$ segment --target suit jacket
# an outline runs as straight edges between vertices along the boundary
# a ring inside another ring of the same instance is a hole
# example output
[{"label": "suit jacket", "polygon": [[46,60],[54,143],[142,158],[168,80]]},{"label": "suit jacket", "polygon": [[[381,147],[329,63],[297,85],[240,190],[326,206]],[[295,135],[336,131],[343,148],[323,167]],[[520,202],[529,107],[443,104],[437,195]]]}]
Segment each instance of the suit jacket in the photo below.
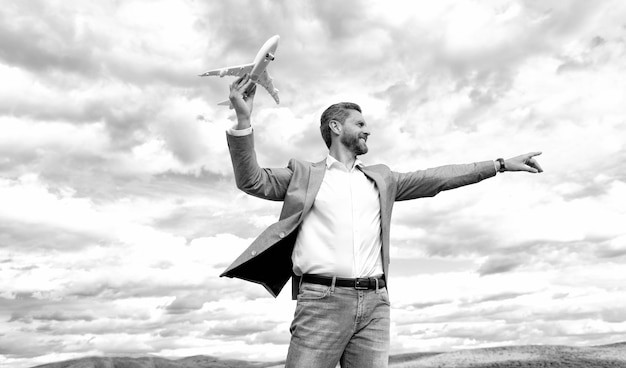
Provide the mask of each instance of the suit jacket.
[{"label": "suit jacket", "polygon": [[[242,136],[234,136],[227,134],[227,139],[234,171],[237,187],[250,195],[274,201],[284,201],[278,222],[271,225],[260,234],[253,242],[220,276],[234,277],[261,284],[275,297],[276,297],[293,274],[291,257],[299,226],[313,204],[323,179],[326,167],[325,160],[315,163],[291,159],[286,168],[260,168],[257,162],[253,134]],[[459,165],[449,165],[406,173],[393,172],[385,165],[364,166],[362,170],[366,176],[375,182],[379,191],[382,245],[382,260],[385,277],[388,281],[389,269],[389,248],[391,215],[394,202],[424,197],[431,197],[442,191],[478,182],[496,174],[493,160],[476,163]],[[299,283],[297,277],[293,283],[292,296],[295,300]]]}]

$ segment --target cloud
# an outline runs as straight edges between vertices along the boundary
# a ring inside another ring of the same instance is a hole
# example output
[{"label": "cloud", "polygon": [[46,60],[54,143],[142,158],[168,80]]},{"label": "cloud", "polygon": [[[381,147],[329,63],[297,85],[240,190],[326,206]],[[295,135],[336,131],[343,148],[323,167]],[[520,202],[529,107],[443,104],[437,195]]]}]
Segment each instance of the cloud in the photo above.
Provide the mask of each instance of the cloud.
[{"label": "cloud", "polygon": [[478,300],[479,301],[472,301],[475,303],[483,303],[493,301],[501,301],[505,300],[514,299],[527,294],[523,293],[507,292],[503,293],[487,296]]},{"label": "cloud", "polygon": [[[37,72],[46,72],[50,69],[64,69],[68,71],[87,73],[94,71],[95,61],[91,52],[94,41],[92,34],[84,35],[83,42],[66,42],[66,40],[73,39],[76,34],[73,23],[62,17],[62,12],[57,11],[45,2],[38,2],[26,4],[15,4],[4,9],[0,15],[3,19],[2,24],[2,36],[0,40],[1,49],[12,52],[1,52],[0,57],[9,63],[22,65]],[[37,40],[37,42],[22,42],[26,39],[31,40]]]},{"label": "cloud", "polygon": [[175,314],[182,314],[202,309],[205,302],[215,299],[215,295],[200,297],[195,293],[193,294],[189,294],[182,297],[177,297],[165,308],[168,313]]},{"label": "cloud", "polygon": [[600,258],[618,258],[623,257],[626,253],[626,236],[619,236],[599,245],[595,250],[596,256]]},{"label": "cloud", "polygon": [[478,271],[482,276],[487,275],[511,271],[520,266],[521,261],[517,258],[501,258],[497,259],[491,258],[486,261],[480,268]]}]

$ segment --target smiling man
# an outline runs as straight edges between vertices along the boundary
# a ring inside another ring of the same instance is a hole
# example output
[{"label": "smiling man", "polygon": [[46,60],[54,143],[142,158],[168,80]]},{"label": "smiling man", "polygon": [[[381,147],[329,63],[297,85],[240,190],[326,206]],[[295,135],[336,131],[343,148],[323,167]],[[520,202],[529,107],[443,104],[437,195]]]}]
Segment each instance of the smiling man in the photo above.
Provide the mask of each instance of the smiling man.
[{"label": "smiling man", "polygon": [[384,165],[365,165],[357,157],[368,152],[367,141],[371,133],[358,104],[343,102],[328,107],[321,116],[320,131],[330,152],[323,161],[314,163],[291,159],[286,168],[261,168],[256,161],[251,121],[255,84],[245,75],[231,85],[229,98],[237,114],[237,125],[226,133],[237,185],[245,193],[270,200],[283,201],[283,207],[278,222],[267,228],[221,276],[236,277],[264,285],[275,297],[290,278],[297,303],[291,329],[291,339],[286,364],[287,368],[325,367],[332,368],[339,362],[342,367],[388,367],[390,305],[387,289],[389,270],[389,248],[391,213],[395,201],[435,196],[439,192],[475,183],[505,171],[543,172],[535,158],[540,152],[529,153],[506,160],[501,159],[458,165],[451,165],[405,173],[394,172]]}]

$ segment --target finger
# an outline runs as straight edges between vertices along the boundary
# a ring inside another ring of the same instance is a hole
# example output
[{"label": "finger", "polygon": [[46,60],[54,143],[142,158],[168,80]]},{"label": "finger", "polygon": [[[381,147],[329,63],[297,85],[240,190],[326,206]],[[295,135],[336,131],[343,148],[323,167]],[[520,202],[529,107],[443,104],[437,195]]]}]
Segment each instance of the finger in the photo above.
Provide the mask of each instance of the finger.
[{"label": "finger", "polygon": [[246,94],[249,96],[254,96],[254,95],[256,91],[257,84],[253,82],[252,83],[246,90]]},{"label": "finger", "polygon": [[233,85],[239,85],[246,76],[246,74],[242,75],[236,79],[233,83]]},{"label": "finger", "polygon": [[532,163],[532,167],[534,167],[539,173],[543,172],[543,170],[540,165],[536,160],[532,160],[531,165]]},{"label": "finger", "polygon": [[541,154],[543,152],[533,152],[526,155],[528,156],[527,160],[524,163],[529,166],[537,170],[537,172],[543,172],[543,170],[539,164],[538,161],[532,157],[537,156]]},{"label": "finger", "polygon": [[525,165],[524,167],[525,171],[532,173],[538,173],[538,170],[529,165]]},{"label": "finger", "polygon": [[255,83],[250,79],[239,89],[239,91],[244,100],[246,100],[252,95],[254,95],[249,92],[252,88],[254,88]]},{"label": "finger", "polygon": [[231,90],[236,89],[240,89],[241,87],[245,82],[246,78],[248,78],[248,74],[246,72],[245,74],[236,79],[231,85],[230,88]]},{"label": "finger", "polygon": [[537,173],[542,171],[536,160],[532,159],[527,159],[522,163],[523,165],[523,170],[533,173]]},{"label": "finger", "polygon": [[249,83],[250,79],[250,77],[248,73],[245,73],[241,78],[239,84],[240,88],[242,88]]},{"label": "finger", "polygon": [[248,80],[241,86],[241,89],[243,93],[248,95],[251,87],[252,86],[256,84],[250,79],[246,79]]}]

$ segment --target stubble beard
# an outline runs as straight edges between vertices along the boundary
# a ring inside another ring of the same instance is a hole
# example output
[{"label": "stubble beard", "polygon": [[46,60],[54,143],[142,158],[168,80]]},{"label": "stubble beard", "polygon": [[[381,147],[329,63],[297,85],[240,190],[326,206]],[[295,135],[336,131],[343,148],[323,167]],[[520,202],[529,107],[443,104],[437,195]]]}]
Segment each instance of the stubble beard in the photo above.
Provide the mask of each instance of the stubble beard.
[{"label": "stubble beard", "polygon": [[352,152],[357,156],[364,154],[368,152],[368,148],[365,142],[361,142],[359,135],[354,135],[348,136],[344,135],[340,138],[340,142]]}]

